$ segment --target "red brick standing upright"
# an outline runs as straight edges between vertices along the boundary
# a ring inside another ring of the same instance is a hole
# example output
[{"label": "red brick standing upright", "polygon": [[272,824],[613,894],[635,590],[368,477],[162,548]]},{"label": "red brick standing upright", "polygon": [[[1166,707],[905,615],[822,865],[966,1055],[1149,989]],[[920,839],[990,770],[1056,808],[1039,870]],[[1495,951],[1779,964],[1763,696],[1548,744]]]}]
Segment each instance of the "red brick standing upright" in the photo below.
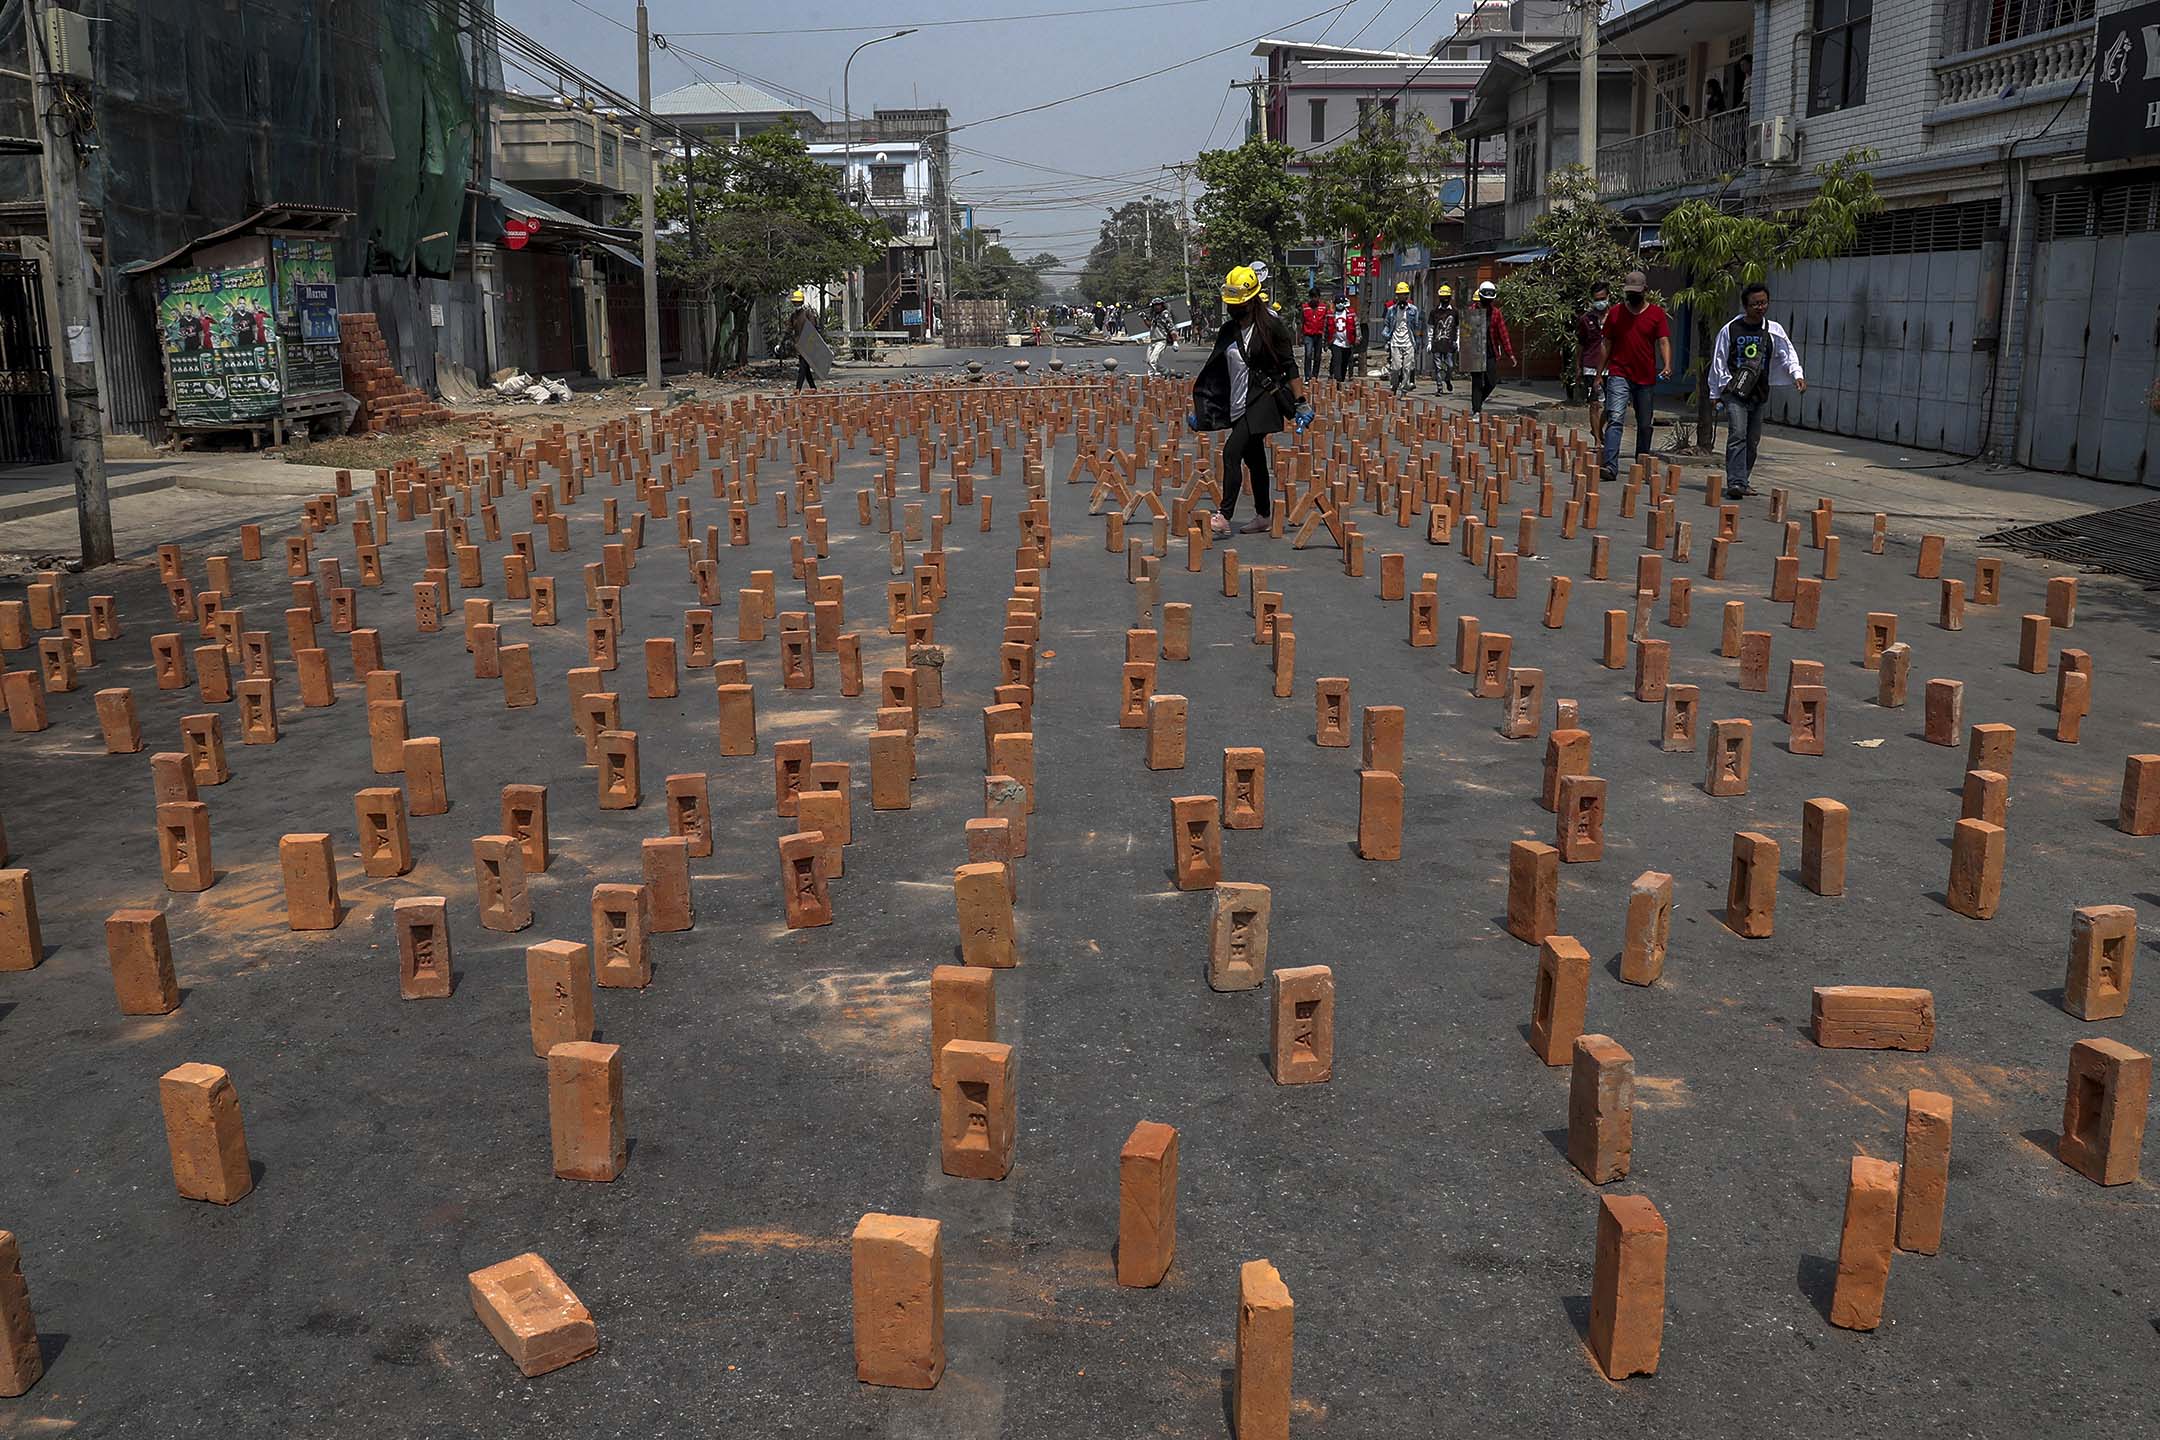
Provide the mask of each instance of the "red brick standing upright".
[{"label": "red brick standing upright", "polygon": [[2072,1045],[2058,1153],[2063,1162],[2100,1185],[2120,1185],[2138,1178],[2151,1084],[2152,1057],[2112,1039],[2084,1039]]},{"label": "red brick standing upright", "polygon": [[400,997],[404,999],[451,998],[453,982],[452,949],[447,920],[447,901],[445,897],[413,897],[396,901],[392,909],[399,954]]},{"label": "red brick standing upright", "polygon": [[187,1062],[160,1077],[159,1090],[175,1186],[182,1197],[229,1205],[246,1196],[254,1183],[236,1089],[222,1067]]},{"label": "red brick standing upright", "polygon": [[2088,1021],[2116,1018],[2126,1013],[2131,988],[2137,940],[2136,910],[2126,905],[2094,905],[2074,910],[2063,1006],[2069,1013]]},{"label": "red brick standing upright", "polygon": [[569,941],[546,941],[526,947],[526,975],[531,1038],[534,1053],[544,1059],[557,1044],[591,1040],[594,1028],[593,981],[589,947]]},{"label": "red brick standing upright", "polygon": [[1530,1046],[1549,1067],[1570,1063],[1575,1038],[1584,1032],[1590,959],[1587,950],[1573,937],[1553,934],[1541,942],[1529,1037]]},{"label": "red brick standing upright", "polygon": [[[174,972],[168,929],[164,913],[153,909],[124,909],[113,912],[106,921],[107,950],[116,999],[122,1015],[164,1015],[178,1008],[180,1000]],[[7,968],[0,956],[0,969]]]},{"label": "red brick standing upright", "polygon": [[[36,968],[43,959],[42,939],[31,871],[24,868],[0,870],[0,972],[21,972]],[[4,855],[4,846],[0,846],[0,855]]]},{"label": "red brick standing upright", "polygon": [[1712,796],[1727,797],[1747,794],[1750,775],[1752,751],[1752,722],[1744,718],[1714,720],[1704,789]]},{"label": "red brick standing upright", "polygon": [[1780,851],[1777,841],[1756,832],[1736,832],[1733,841],[1725,921],[1729,929],[1744,938],[1766,938],[1774,932],[1777,873]]},{"label": "red brick standing upright", "polygon": [[1273,989],[1270,1007],[1270,1049],[1274,1076],[1279,1085],[1327,1082],[1332,1076],[1334,985],[1331,967],[1324,965],[1278,968],[1272,974]]},{"label": "red brick standing upright", "polygon": [[1661,1350],[1668,1240],[1667,1224],[1647,1196],[1601,1196],[1588,1337],[1592,1354],[1609,1380],[1620,1380],[1633,1375],[1655,1373]]},{"label": "red brick standing upright", "polygon": [[923,1390],[936,1387],[946,1363],[943,1335],[944,1302],[940,1221],[872,1212],[861,1218],[851,1238],[853,1330],[857,1377],[862,1383]]},{"label": "red brick standing upright", "polygon": [[1627,1176],[1632,1153],[1632,1102],[1634,1071],[1632,1055],[1607,1035],[1578,1035],[1572,1045],[1567,1153],[1570,1161],[1591,1183],[1601,1185]]},{"label": "red brick standing upright", "polygon": [[525,849],[516,837],[507,835],[479,836],[472,842],[480,916],[483,928],[503,932],[518,932],[532,923],[531,903],[526,883]]},{"label": "red brick standing upright", "polygon": [[551,857],[547,807],[547,789],[541,784],[514,784],[504,785],[501,794],[501,831],[519,843],[524,852],[526,875],[546,873]]},{"label": "red brick standing upright", "polygon": [[1402,856],[1403,784],[1400,774],[1383,769],[1367,769],[1360,772],[1360,798],[1357,847],[1360,858],[1371,861],[1396,861]]},{"label": "red brick standing upright", "polygon": [[646,886],[640,884],[605,883],[594,885],[590,901],[593,953],[597,984],[603,988],[644,988],[651,983],[652,973],[648,935],[650,927]]},{"label": "red brick standing upright", "polygon": [[1178,890],[1188,891],[1212,888],[1221,879],[1221,832],[1218,797],[1213,795],[1178,796],[1172,799],[1173,837],[1173,865]]},{"label": "red brick standing upright", "polygon": [[1844,893],[1850,811],[1848,807],[1833,799],[1818,796],[1805,802],[1803,812],[1801,879],[1806,888],[1819,895],[1836,896]]},{"label": "red brick standing upright", "polygon": [[931,1083],[935,1089],[943,1085],[943,1048],[951,1040],[992,1041],[996,1037],[994,972],[982,967],[946,964],[933,967],[930,985],[931,1003]]},{"label": "red brick standing upright", "polygon": [[1138,1121],[1119,1155],[1120,1198],[1116,1269],[1119,1285],[1150,1288],[1160,1283],[1173,1260],[1176,1242],[1178,1160],[1178,1131],[1160,1122]]},{"label": "red brick standing upright", "polygon": [[547,1054],[550,1122],[555,1176],[565,1179],[610,1182],[621,1174],[627,1161],[627,1134],[624,1117],[623,1080],[619,1046],[576,1040],[555,1045]]},{"label": "red brick standing upright", "polygon": [[275,843],[280,867],[285,873],[285,915],[294,930],[334,930],[347,912],[337,897],[337,856],[324,833],[309,833],[305,836],[286,836]]},{"label": "red brick standing upright", "polygon": [[1897,1218],[1896,1248],[1914,1253],[1935,1254],[1940,1249],[1944,1219],[1952,1135],[1953,1101],[1949,1094],[1917,1089],[1908,1092]]},{"label": "red brick standing upright", "polygon": [[2160,834],[2160,754],[2127,756],[2119,803],[2117,825],[2124,833],[2137,836]]},{"label": "red brick standing upright", "polygon": [[1232,1431],[1237,1440],[1286,1440],[1290,1432],[1294,1335],[1294,1303],[1275,1266],[1263,1259],[1242,1265],[1232,1393],[1234,1420]]},{"label": "red brick standing upright", "polygon": [[1006,1044],[955,1039],[947,1043],[942,1053],[942,1084],[940,1088],[941,1168],[945,1174],[972,1179],[1003,1180],[1011,1168],[1016,1134],[1015,1068],[1012,1048]]},{"label": "red brick standing upright", "polygon": [[1556,846],[1560,859],[1567,863],[1592,863],[1602,858],[1603,823],[1608,782],[1599,777],[1576,775],[1562,779],[1556,812]]},{"label": "red brick standing upright", "polygon": [[44,1371],[42,1351],[21,1266],[19,1242],[13,1233],[0,1229],[0,1397],[17,1397],[34,1388]]},{"label": "red brick standing upright", "polygon": [[1830,1318],[1832,1325],[1855,1330],[1872,1330],[1879,1327],[1894,1245],[1900,1181],[1900,1166],[1864,1155],[1852,1158]]},{"label": "red brick standing upright", "polygon": [[1532,841],[1517,840],[1510,843],[1508,866],[1507,930],[1525,943],[1537,944],[1556,931],[1559,852],[1554,846]]},{"label": "red brick standing upright", "polygon": [[1990,920],[1999,904],[2005,851],[2005,828],[1975,819],[1960,819],[1954,826],[1950,872],[1946,900],[1949,909],[1973,919]]},{"label": "red brick standing upright", "polygon": [[1663,872],[1645,871],[1631,883],[1620,966],[1620,977],[1626,984],[1651,985],[1661,975],[1669,943],[1673,888],[1672,876]]},{"label": "red brick standing upright", "polygon": [[824,863],[825,837],[819,832],[811,831],[780,837],[778,841],[787,929],[810,928],[831,924],[833,918]]}]

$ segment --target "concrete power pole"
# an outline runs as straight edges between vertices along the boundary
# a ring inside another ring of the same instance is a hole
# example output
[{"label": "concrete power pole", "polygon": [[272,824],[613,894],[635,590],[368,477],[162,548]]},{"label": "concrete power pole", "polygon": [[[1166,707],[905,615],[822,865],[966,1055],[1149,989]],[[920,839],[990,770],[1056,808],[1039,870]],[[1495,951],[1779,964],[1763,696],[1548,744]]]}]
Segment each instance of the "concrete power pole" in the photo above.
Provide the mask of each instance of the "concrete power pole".
[{"label": "concrete power pole", "polygon": [[43,151],[44,199],[61,316],[56,351],[66,399],[75,481],[82,562],[85,568],[110,564],[115,558],[104,458],[102,419],[97,381],[98,325],[90,294],[88,263],[81,222],[80,159],[70,115],[89,106],[87,87],[53,72],[45,16],[56,8],[50,0],[32,0],[27,17],[27,40],[34,74]]},{"label": "concrete power pole", "polygon": [[1579,161],[1593,182],[1596,176],[1598,140],[1598,57],[1600,0],[1580,0],[1581,52],[1578,99]]},{"label": "concrete power pole", "polygon": [[644,0],[638,0],[636,15],[638,54],[638,103],[647,159],[641,186],[641,259],[642,263],[646,382],[642,397],[647,404],[663,404],[664,395],[661,364],[655,202],[655,171],[659,162],[658,139],[651,115],[651,73],[648,11]]}]

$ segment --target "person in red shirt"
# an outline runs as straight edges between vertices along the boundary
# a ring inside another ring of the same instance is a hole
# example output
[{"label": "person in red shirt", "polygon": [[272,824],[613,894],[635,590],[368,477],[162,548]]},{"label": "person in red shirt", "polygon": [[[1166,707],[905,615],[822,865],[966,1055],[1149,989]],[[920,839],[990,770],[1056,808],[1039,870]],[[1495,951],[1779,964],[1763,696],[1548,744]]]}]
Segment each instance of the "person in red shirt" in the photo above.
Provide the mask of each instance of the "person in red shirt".
[{"label": "person in red shirt", "polygon": [[1591,430],[1602,438],[1604,400],[1596,378],[1605,354],[1603,324],[1605,315],[1610,308],[1609,287],[1603,280],[1591,286],[1589,304],[1575,316],[1579,375],[1584,389]]},{"label": "person in red shirt", "polygon": [[1304,362],[1303,367],[1304,379],[1311,380],[1317,376],[1329,321],[1329,307],[1318,295],[1308,297],[1301,310],[1301,322]]},{"label": "person in red shirt", "polygon": [[1597,378],[1605,397],[1605,433],[1600,467],[1605,480],[1615,480],[1624,419],[1632,407],[1636,422],[1636,456],[1649,455],[1653,451],[1654,384],[1671,376],[1672,366],[1669,318],[1663,308],[1647,300],[1647,276],[1640,270],[1630,272],[1623,283],[1623,304],[1606,311],[1603,327],[1605,351]]}]

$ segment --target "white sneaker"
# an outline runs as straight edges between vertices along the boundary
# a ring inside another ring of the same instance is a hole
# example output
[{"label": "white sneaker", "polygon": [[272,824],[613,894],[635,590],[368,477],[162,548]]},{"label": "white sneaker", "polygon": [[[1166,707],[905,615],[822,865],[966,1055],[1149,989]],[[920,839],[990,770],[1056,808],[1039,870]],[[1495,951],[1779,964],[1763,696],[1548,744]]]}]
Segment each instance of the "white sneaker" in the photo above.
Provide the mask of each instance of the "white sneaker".
[{"label": "white sneaker", "polygon": [[1219,538],[1226,536],[1230,533],[1230,525],[1226,518],[1219,512],[1214,512],[1211,517],[1210,526],[1212,535]]}]

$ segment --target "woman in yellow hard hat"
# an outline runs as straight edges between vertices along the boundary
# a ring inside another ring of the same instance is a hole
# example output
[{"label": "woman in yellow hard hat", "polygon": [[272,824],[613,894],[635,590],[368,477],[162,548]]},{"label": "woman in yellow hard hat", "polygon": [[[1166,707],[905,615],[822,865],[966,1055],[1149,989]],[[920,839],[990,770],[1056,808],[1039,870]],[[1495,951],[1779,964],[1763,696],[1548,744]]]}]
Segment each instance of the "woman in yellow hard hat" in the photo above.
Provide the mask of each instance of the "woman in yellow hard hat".
[{"label": "woman in yellow hard hat", "polygon": [[1259,533],[1268,529],[1272,515],[1266,437],[1293,421],[1301,431],[1313,417],[1300,386],[1295,339],[1268,307],[1254,269],[1241,265],[1230,270],[1220,291],[1226,314],[1210,357],[1195,380],[1188,426],[1196,431],[1228,430],[1222,453],[1222,504],[1211,523],[1215,534],[1228,534],[1244,480],[1250,476],[1255,516],[1239,533]]},{"label": "woman in yellow hard hat", "polygon": [[805,328],[817,330],[816,318],[807,305],[805,291],[796,288],[790,297],[794,307],[785,324],[785,331],[790,347],[794,349],[797,361],[795,390],[817,389],[817,377],[801,348],[801,338]]}]

